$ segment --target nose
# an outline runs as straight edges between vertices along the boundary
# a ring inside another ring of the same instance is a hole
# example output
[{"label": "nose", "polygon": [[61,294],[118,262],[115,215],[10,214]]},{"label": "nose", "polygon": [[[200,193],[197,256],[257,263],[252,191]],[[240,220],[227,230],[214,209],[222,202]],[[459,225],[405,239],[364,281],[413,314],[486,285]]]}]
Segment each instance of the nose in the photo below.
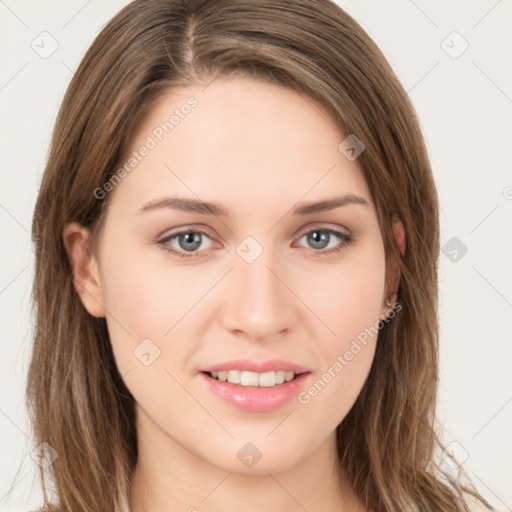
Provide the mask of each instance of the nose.
[{"label": "nose", "polygon": [[251,263],[247,262],[235,255],[234,267],[229,277],[222,319],[225,329],[232,332],[237,331],[245,333],[250,339],[262,340],[283,334],[297,324],[298,317],[297,308],[300,302],[294,294],[292,287],[287,281],[291,280],[289,272],[284,271],[272,256],[270,250],[264,250],[260,257]]}]

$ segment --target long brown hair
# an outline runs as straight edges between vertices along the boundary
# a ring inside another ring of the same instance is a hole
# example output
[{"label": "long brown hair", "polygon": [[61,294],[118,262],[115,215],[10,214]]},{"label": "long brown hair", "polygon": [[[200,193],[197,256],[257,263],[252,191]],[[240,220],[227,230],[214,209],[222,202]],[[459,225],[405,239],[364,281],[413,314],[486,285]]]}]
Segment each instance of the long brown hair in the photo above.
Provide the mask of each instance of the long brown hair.
[{"label": "long brown hair", "polygon": [[[33,218],[32,232],[36,261],[32,297],[35,314],[34,344],[27,385],[27,398],[36,444],[46,442],[59,456],[48,469],[39,469],[45,500],[49,503],[46,480],[53,482],[61,512],[128,512],[131,475],[138,457],[133,398],[117,371],[105,319],[90,316],[78,298],[63,241],[64,224],[75,220],[92,230],[92,253],[108,208],[108,197],[99,201],[94,192],[115,174],[136,128],[155,100],[171,88],[196,82],[209,83],[220,75],[246,76],[282,85],[320,103],[329,115],[329,121],[347,134],[355,134],[367,149],[358,157],[374,200],[385,246],[386,261],[398,260],[401,272],[397,298],[403,309],[380,332],[373,366],[358,399],[337,430],[338,458],[363,502],[376,511],[416,510],[433,512],[463,510],[462,492],[468,492],[490,506],[469,483],[470,489],[444,469],[440,461],[441,443],[435,416],[438,376],[438,268],[439,240],[438,199],[427,153],[413,106],[386,59],[366,33],[346,12],[329,0],[136,0],[125,7],[105,26],[84,57],[69,86],[59,112]],[[404,256],[399,253],[392,231],[392,218],[402,219],[408,245]]]}]

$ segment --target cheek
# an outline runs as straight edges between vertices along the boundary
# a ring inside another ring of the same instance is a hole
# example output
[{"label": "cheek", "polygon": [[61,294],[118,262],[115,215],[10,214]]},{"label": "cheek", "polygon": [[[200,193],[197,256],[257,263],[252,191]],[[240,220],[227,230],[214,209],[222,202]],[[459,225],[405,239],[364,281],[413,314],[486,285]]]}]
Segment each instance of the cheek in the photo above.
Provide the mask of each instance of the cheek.
[{"label": "cheek", "polygon": [[182,266],[174,265],[157,253],[157,249],[152,249],[153,253],[148,258],[147,250],[132,250],[131,257],[113,252],[104,265],[105,283],[103,294],[108,312],[127,328],[126,330],[145,336],[163,336],[200,298],[204,290],[197,284],[201,282],[201,276],[193,276],[191,272],[184,271]]},{"label": "cheek", "polygon": [[142,353],[150,352],[152,358],[159,357],[164,354],[162,342],[163,334],[169,330],[176,321],[176,316],[180,308],[179,298],[162,279],[161,271],[144,259],[142,252],[133,247],[112,245],[105,247],[102,268],[102,292],[107,314],[108,329],[116,361],[122,375],[142,365],[137,358],[137,348],[142,343],[147,344],[140,347],[147,348]]},{"label": "cheek", "polygon": [[308,293],[308,303],[322,321],[317,328],[315,351],[317,360],[321,362],[313,386],[307,390],[301,403],[305,404],[314,401],[320,415],[322,411],[330,410],[335,424],[343,419],[357,398],[372,365],[379,329],[379,316],[385,283],[385,268],[384,255],[377,246],[374,251],[359,254],[357,264],[349,265],[332,274],[329,280],[322,279],[322,286],[312,289]]},{"label": "cheek", "polygon": [[107,311],[107,324],[115,359],[121,376],[128,375],[126,383],[135,385],[131,390],[134,395],[145,390],[160,389],[162,384],[157,381],[157,375],[162,376],[166,386],[170,378],[164,371],[169,370],[174,372],[189,360],[193,354],[194,346],[191,342],[195,327],[206,324],[203,298],[218,278],[213,271],[199,265],[193,268],[171,262],[163,251],[134,248],[118,250],[113,243],[110,248],[104,248],[107,255],[102,266],[103,295]]},{"label": "cheek", "polygon": [[308,303],[312,309],[325,323],[324,329],[325,335],[317,338],[326,342],[326,347],[342,349],[347,342],[356,336],[366,328],[378,323],[385,283],[385,265],[383,249],[380,245],[376,245],[373,250],[361,251],[351,260],[347,260],[346,265],[340,266],[320,278],[318,287],[310,286],[307,291]]}]

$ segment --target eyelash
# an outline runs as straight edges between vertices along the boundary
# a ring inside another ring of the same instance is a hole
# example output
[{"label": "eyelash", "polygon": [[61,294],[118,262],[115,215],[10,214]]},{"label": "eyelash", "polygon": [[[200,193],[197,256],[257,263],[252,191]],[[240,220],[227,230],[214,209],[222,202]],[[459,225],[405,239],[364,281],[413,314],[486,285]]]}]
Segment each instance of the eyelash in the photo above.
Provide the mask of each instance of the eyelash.
[{"label": "eyelash", "polygon": [[[340,243],[333,248],[325,250],[319,250],[311,249],[315,252],[321,255],[328,255],[340,252],[343,249],[348,246],[354,241],[353,237],[343,232],[330,228],[314,228],[301,234],[299,239],[313,232],[318,232],[327,233],[335,236],[340,239]],[[188,228],[184,228],[178,231],[177,231],[157,242],[157,244],[161,246],[163,250],[179,257],[190,258],[197,258],[202,251],[190,252],[188,253],[175,250],[171,248],[168,244],[174,238],[182,234],[189,234],[189,233],[205,235],[206,237],[211,238],[207,233],[201,230]]]}]

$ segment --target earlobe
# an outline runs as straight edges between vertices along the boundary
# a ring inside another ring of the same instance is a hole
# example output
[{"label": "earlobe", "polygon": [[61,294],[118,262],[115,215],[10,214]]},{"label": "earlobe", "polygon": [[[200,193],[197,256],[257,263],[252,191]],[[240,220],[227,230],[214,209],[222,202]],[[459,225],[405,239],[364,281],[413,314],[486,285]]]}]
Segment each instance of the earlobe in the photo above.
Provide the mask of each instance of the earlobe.
[{"label": "earlobe", "polygon": [[63,232],[63,241],[73,274],[73,283],[79,297],[84,306],[91,315],[97,317],[105,317],[101,284],[96,258],[87,249],[87,245],[90,235],[90,231],[77,222],[72,222],[65,226]]}]

